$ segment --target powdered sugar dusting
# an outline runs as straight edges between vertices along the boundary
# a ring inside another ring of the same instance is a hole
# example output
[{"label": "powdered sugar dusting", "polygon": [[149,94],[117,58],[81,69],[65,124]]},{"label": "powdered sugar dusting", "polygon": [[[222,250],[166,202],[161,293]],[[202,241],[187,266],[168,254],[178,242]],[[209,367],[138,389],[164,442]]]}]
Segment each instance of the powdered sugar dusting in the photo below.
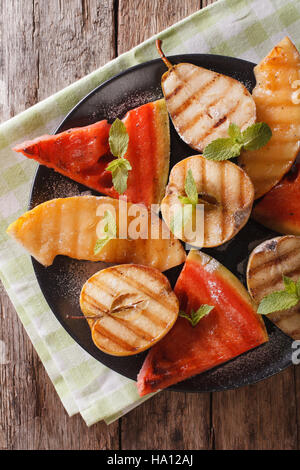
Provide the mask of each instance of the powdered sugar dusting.
[{"label": "powdered sugar dusting", "polygon": [[63,298],[71,299],[72,303],[78,304],[80,293],[84,283],[95,273],[109,266],[113,265],[113,263],[93,262],[71,259],[66,263],[63,257],[57,257],[56,262],[55,260],[56,267],[53,279],[57,287],[57,295]]},{"label": "powdered sugar dusting", "polygon": [[220,263],[216,260],[213,258],[211,258],[208,263],[207,263],[205,267],[206,271],[211,273],[218,269],[220,267]]},{"label": "powdered sugar dusting", "polygon": [[162,98],[162,92],[161,87],[159,84],[158,86],[152,87],[146,90],[137,89],[134,91],[129,93],[125,92],[122,96],[122,101],[118,103],[114,103],[113,105],[102,105],[95,109],[91,116],[96,119],[99,114],[103,115],[110,123],[117,118],[123,118],[128,111],[142,105]]},{"label": "powdered sugar dusting", "polygon": [[210,288],[210,294],[212,299],[217,303],[219,302],[220,295],[221,297],[222,295],[222,291],[214,281],[210,280],[208,280],[208,284]]}]

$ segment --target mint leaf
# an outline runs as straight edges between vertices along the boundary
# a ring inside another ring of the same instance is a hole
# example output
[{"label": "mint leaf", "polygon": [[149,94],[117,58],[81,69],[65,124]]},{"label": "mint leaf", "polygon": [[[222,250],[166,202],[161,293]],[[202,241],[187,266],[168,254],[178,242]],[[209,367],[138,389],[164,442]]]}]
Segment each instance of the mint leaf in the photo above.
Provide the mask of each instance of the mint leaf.
[{"label": "mint leaf", "polygon": [[257,313],[261,314],[266,315],[273,312],[284,310],[294,307],[299,301],[298,295],[290,293],[285,290],[274,292],[264,297],[260,303],[258,307]]},{"label": "mint leaf", "polygon": [[129,140],[129,136],[127,132],[126,127],[122,121],[117,118],[113,123],[110,129],[109,134],[109,144],[111,152],[115,157],[123,157],[127,151]]},{"label": "mint leaf", "polygon": [[206,316],[210,313],[210,311],[214,309],[214,306],[209,306],[211,305],[203,304],[205,305],[201,305],[199,309],[195,312],[192,311],[191,315],[192,319],[192,326],[196,326],[200,320],[201,319]]},{"label": "mint leaf", "polygon": [[242,143],[241,138],[242,138],[242,134],[240,129],[239,126],[233,123],[230,123],[228,130],[228,134],[230,137],[231,138],[238,141],[238,143]]},{"label": "mint leaf", "polygon": [[185,182],[185,191],[190,203],[196,205],[198,202],[198,193],[194,178],[193,177],[192,171],[190,168],[187,173],[187,174]]},{"label": "mint leaf", "polygon": [[297,288],[297,294],[300,299],[300,279],[299,279],[296,284]]},{"label": "mint leaf", "polygon": [[106,170],[112,172],[112,177],[113,185],[115,189],[119,194],[123,194],[126,191],[127,187],[128,172],[132,169],[130,162],[124,158],[119,158],[114,160],[107,165]]},{"label": "mint leaf", "polygon": [[204,148],[203,155],[206,158],[210,160],[221,161],[230,159],[239,156],[242,149],[243,148],[247,150],[256,150],[263,146],[268,142],[272,135],[272,132],[269,126],[263,122],[257,123],[250,126],[242,132],[236,124],[232,123],[229,125],[228,132],[229,138],[222,138],[214,140]]},{"label": "mint leaf", "polygon": [[107,236],[105,237],[97,240],[94,247],[94,253],[95,255],[99,253],[102,249],[110,240],[111,239]]},{"label": "mint leaf", "polygon": [[186,196],[178,196],[179,201],[183,204],[190,204],[190,199]]},{"label": "mint leaf", "polygon": [[193,327],[195,327],[202,318],[210,313],[210,311],[214,309],[214,306],[209,306],[211,305],[203,304],[205,305],[201,305],[197,311],[191,310],[191,314],[190,315],[186,313],[183,311],[179,311],[179,316],[185,318],[190,322]]},{"label": "mint leaf", "polygon": [[259,122],[261,123],[256,123],[250,126],[242,132],[242,141],[244,149],[249,150],[256,150],[262,147],[267,144],[270,139],[272,135],[272,132],[269,126],[263,122]]},{"label": "mint leaf", "polygon": [[262,314],[268,314],[274,312],[283,310],[287,310],[295,306],[300,300],[300,279],[296,282],[288,276],[282,275],[282,279],[284,284],[285,289],[280,291],[276,291],[269,294],[264,297],[261,301],[258,307],[257,313]]},{"label": "mint leaf", "polygon": [[184,207],[179,206],[171,219],[170,224],[170,229],[173,234],[178,238],[182,239],[183,235],[183,230],[187,223],[192,219],[193,213],[193,205],[189,203],[182,206]]},{"label": "mint leaf", "polygon": [[284,275],[283,276],[283,280],[285,287],[285,291],[290,293],[293,294],[298,295],[297,290],[297,286],[296,282],[295,282],[290,278]]},{"label": "mint leaf", "polygon": [[104,233],[102,238],[98,238],[95,244],[94,249],[94,254],[98,254],[102,249],[111,239],[116,238],[117,232],[117,230],[116,221],[113,215],[110,211],[105,211],[102,221],[103,221],[103,231]]},{"label": "mint leaf", "polygon": [[203,156],[209,160],[220,161],[227,160],[239,156],[242,146],[243,145],[238,143],[232,138],[221,138],[213,141],[204,148]]},{"label": "mint leaf", "polygon": [[123,158],[127,151],[128,147],[129,140],[129,136],[127,132],[126,127],[122,121],[117,118],[113,123],[110,129],[109,134],[109,144],[111,152],[117,159],[110,162],[106,168],[106,170],[112,172],[112,177],[113,185],[115,189],[119,194],[123,194],[127,190],[127,185],[128,173],[132,168],[129,161],[127,159]]}]

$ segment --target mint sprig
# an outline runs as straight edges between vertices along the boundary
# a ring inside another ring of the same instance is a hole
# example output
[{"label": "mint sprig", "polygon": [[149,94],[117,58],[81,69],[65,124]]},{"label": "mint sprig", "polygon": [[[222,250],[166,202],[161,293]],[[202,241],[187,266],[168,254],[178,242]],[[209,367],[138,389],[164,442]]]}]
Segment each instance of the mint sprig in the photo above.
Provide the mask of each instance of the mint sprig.
[{"label": "mint sprig", "polygon": [[296,282],[287,276],[283,275],[283,280],[285,289],[278,291],[273,292],[265,296],[261,301],[258,307],[257,313],[264,315],[278,311],[287,310],[297,305],[300,300],[300,279]]},{"label": "mint sprig", "polygon": [[210,313],[210,311],[214,309],[214,306],[206,305],[208,304],[204,304],[199,307],[197,311],[191,310],[191,314],[188,314],[183,311],[179,311],[179,316],[185,318],[190,322],[193,327],[195,327],[202,318],[206,316]]},{"label": "mint sprig", "polygon": [[185,181],[185,196],[178,196],[179,201],[183,204],[184,207],[179,207],[173,216],[170,223],[170,229],[175,236],[178,236],[180,239],[182,235],[182,229],[191,219],[193,215],[193,211],[194,207],[198,204],[198,193],[195,181],[193,177],[192,171],[193,170],[189,169]]},{"label": "mint sprig", "polygon": [[198,193],[195,181],[193,177],[192,171],[190,168],[187,173],[187,174],[185,182],[185,192],[190,204],[195,205],[198,203]]},{"label": "mint sprig", "polygon": [[116,221],[113,215],[110,211],[105,211],[102,221],[103,223],[103,231],[104,233],[102,238],[98,238],[94,247],[94,253],[95,255],[99,253],[106,244],[112,239],[116,238],[117,232]]},{"label": "mint sprig", "polygon": [[231,123],[228,129],[229,138],[220,138],[213,141],[204,148],[203,155],[206,158],[210,160],[221,161],[237,157],[240,155],[242,149],[249,150],[256,150],[266,145],[272,136],[272,132],[269,126],[265,122],[261,122],[251,125],[242,132],[238,125]]},{"label": "mint sprig", "polygon": [[126,191],[127,187],[128,172],[132,169],[130,162],[124,158],[128,148],[129,136],[127,132],[126,127],[122,121],[117,118],[113,123],[110,129],[109,134],[109,144],[111,152],[117,158],[108,164],[106,170],[112,172],[112,177],[113,185],[116,191],[120,194],[122,194]]}]

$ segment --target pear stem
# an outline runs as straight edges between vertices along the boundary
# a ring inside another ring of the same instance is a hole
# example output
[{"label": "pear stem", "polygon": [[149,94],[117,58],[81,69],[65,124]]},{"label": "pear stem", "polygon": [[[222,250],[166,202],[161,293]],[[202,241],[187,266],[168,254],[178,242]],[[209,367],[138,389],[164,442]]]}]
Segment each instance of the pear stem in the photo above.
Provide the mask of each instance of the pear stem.
[{"label": "pear stem", "polygon": [[162,42],[162,40],[161,39],[157,39],[155,43],[156,45],[157,50],[161,58],[165,64],[169,70],[174,67],[173,66],[169,60],[166,57],[161,48]]}]

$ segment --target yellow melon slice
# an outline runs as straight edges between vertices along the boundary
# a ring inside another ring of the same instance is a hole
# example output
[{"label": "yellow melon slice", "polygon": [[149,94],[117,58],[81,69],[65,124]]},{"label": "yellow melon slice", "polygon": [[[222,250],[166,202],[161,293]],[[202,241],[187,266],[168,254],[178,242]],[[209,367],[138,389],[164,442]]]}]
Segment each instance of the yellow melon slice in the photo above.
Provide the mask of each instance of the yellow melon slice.
[{"label": "yellow melon slice", "polygon": [[300,131],[300,101],[296,91],[300,89],[300,55],[296,48],[289,38],[285,37],[254,69],[257,84],[253,91],[253,97],[256,105],[257,117],[257,122],[265,122],[270,126],[273,135],[269,142],[263,147],[255,151],[244,151],[239,158],[239,164],[249,175],[254,185],[255,191],[255,198],[259,198],[266,193],[281,180],[284,175],[291,167],[299,151]]},{"label": "yellow melon slice", "polygon": [[[121,201],[121,207],[119,201],[108,197],[82,196],[77,196],[50,200],[39,205],[27,212],[9,226],[6,232],[21,243],[26,250],[43,265],[50,266],[57,255],[64,255],[77,259],[118,263],[136,263],[154,267],[163,271],[184,262],[185,258],[185,252],[179,241],[174,238],[156,214],[148,212],[145,206],[135,205]],[[113,213],[117,227],[117,237],[110,240],[96,255],[94,248],[98,238],[97,231],[98,226],[106,211]],[[130,234],[130,229],[136,227],[135,221],[140,217],[139,207],[142,215],[142,220],[146,220],[137,236],[146,238],[132,239],[135,235],[135,230]],[[127,223],[128,230],[121,230],[119,223]],[[121,212],[122,217],[119,217],[119,207]],[[117,238],[125,235],[124,239]],[[155,235],[158,239],[152,239]]]}]

